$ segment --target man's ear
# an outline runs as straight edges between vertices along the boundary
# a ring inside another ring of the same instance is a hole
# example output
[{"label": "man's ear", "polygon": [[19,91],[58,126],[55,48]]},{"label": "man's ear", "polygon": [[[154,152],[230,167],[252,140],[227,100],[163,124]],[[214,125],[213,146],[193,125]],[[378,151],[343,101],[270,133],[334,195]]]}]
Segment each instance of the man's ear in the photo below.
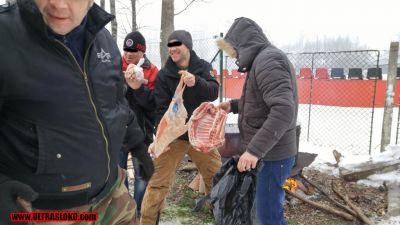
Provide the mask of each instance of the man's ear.
[{"label": "man's ear", "polygon": [[224,51],[232,58],[237,58],[237,52],[230,43],[226,42],[224,38],[218,38],[217,40],[216,38],[216,43],[219,49],[220,49]]}]

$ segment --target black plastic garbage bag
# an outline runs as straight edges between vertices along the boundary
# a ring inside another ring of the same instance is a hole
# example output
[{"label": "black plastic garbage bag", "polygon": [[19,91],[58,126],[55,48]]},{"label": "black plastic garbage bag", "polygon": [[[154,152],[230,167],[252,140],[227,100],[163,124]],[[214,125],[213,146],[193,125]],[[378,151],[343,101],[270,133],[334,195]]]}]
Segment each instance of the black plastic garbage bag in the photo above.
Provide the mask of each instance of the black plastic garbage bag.
[{"label": "black plastic garbage bag", "polygon": [[220,225],[251,225],[256,224],[255,213],[255,200],[256,178],[257,168],[247,172],[240,173],[237,169],[238,156],[234,156],[226,161],[222,166],[219,172],[214,176],[213,183],[213,187],[209,197],[213,208],[213,212],[215,220],[215,224]]}]

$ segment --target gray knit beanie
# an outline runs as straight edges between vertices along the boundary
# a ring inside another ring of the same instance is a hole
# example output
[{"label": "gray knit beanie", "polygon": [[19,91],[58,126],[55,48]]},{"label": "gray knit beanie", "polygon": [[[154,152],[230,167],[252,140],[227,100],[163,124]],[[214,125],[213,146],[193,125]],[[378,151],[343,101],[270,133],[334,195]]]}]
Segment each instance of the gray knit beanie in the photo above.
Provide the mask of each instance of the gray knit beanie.
[{"label": "gray knit beanie", "polygon": [[184,30],[177,30],[173,32],[172,32],[168,38],[168,43],[172,40],[180,41],[181,42],[190,50],[192,50],[193,45],[192,38],[190,33]]}]

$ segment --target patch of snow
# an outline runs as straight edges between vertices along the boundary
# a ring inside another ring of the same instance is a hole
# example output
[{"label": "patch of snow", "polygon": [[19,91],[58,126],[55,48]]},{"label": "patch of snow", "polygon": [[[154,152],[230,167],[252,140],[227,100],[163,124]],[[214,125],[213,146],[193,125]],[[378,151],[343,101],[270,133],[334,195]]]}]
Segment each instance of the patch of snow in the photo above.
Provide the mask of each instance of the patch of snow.
[{"label": "patch of snow", "polygon": [[385,220],[383,220],[377,223],[377,225],[400,225],[400,216],[396,216],[398,217],[392,217]]}]

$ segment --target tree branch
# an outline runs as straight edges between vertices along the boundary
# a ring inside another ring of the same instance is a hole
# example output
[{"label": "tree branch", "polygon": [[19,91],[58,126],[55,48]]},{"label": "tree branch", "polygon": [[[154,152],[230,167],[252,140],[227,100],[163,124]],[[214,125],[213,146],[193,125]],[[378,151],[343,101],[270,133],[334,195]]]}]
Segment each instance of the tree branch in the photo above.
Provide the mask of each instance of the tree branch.
[{"label": "tree branch", "polygon": [[300,174],[300,177],[305,181],[315,188],[325,196],[332,202],[337,206],[345,210],[349,213],[354,216],[357,216],[357,213],[353,211],[353,210],[337,201],[331,197],[323,190],[314,183],[305,177],[304,175]]},{"label": "tree branch", "polygon": [[365,223],[365,224],[370,225],[374,225],[374,223],[364,214],[360,208],[351,202],[351,201],[346,194],[347,193],[342,194],[338,191],[334,184],[332,182],[332,187],[333,191],[347,203],[357,214],[359,219]]},{"label": "tree branch", "polygon": [[198,2],[204,2],[200,0],[192,0],[188,3],[186,3],[186,6],[180,11],[174,14],[176,16],[187,10],[193,3]]},{"label": "tree branch", "polygon": [[288,194],[301,200],[317,208],[325,211],[342,217],[350,221],[354,221],[357,219],[353,216],[345,212],[339,211],[331,207],[320,204],[307,199],[293,192],[292,192],[285,190],[287,194]]}]

